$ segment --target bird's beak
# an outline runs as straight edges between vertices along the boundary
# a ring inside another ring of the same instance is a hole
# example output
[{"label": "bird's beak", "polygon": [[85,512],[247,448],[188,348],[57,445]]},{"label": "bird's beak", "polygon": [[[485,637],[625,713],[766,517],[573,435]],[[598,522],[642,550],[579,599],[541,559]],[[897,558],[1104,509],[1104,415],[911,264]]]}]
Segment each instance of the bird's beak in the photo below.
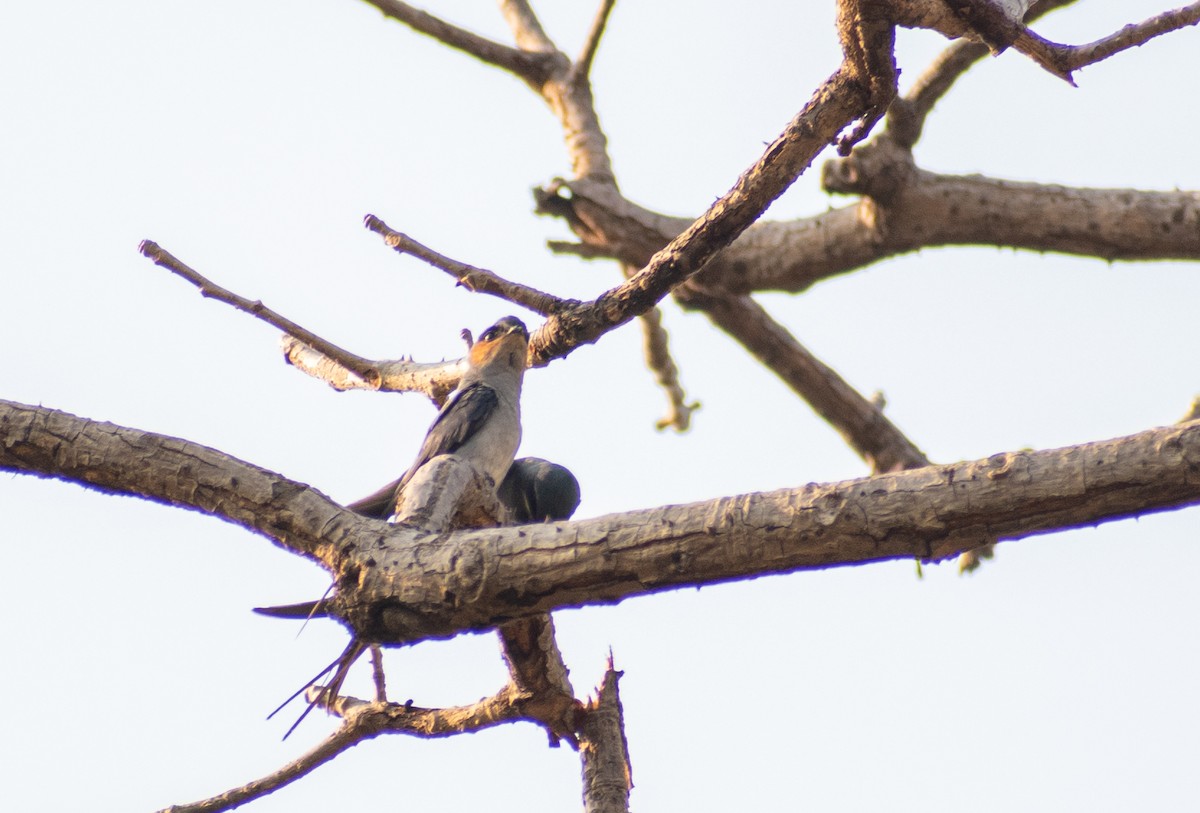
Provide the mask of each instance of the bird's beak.
[{"label": "bird's beak", "polygon": [[506,336],[515,333],[520,335],[526,339],[528,339],[529,335],[528,330],[523,323],[514,320],[512,323],[508,324],[505,333]]}]

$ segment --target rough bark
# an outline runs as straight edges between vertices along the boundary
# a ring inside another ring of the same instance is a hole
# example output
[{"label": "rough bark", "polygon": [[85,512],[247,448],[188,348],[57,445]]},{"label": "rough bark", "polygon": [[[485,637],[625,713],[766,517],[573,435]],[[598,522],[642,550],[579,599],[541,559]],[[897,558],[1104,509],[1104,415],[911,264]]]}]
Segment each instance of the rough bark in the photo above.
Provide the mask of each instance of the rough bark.
[{"label": "rough bark", "polygon": [[398,644],[491,628],[517,618],[568,607],[610,603],[663,590],[793,571],[901,558],[942,559],[988,543],[1200,503],[1200,421],[1156,429],[1127,437],[1053,450],[998,454],[986,459],[841,482],[641,510],[575,522],[431,533],[358,517],[312,489],[196,444],[83,419],[47,409],[0,402],[0,468],[67,479],[104,490],[130,493],[212,513],[259,531],[284,547],[322,562],[334,573],[339,591],[330,606],[365,641]]}]

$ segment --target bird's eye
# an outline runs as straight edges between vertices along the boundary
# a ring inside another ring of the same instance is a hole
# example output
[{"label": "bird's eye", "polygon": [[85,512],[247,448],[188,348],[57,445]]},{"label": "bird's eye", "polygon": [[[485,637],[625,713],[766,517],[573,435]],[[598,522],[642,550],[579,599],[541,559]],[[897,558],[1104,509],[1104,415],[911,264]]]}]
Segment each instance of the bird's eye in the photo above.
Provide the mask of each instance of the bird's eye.
[{"label": "bird's eye", "polygon": [[483,341],[494,341],[497,337],[497,331],[494,327],[488,329],[482,334],[481,339]]}]

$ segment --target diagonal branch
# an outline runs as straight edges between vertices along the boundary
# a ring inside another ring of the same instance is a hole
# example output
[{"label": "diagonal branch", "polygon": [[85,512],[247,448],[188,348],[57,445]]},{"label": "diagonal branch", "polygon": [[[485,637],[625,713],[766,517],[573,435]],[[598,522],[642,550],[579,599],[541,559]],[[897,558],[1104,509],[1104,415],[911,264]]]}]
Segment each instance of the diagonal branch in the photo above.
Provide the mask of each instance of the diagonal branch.
[{"label": "diagonal branch", "polygon": [[1125,50],[1142,45],[1158,36],[1200,23],[1200,2],[1157,15],[1140,23],[1128,25],[1111,35],[1091,43],[1075,46],[1060,44],[1042,38],[1031,31],[1026,32],[1029,42],[1029,53],[1039,61],[1060,72],[1070,81],[1070,75],[1076,70],[1106,59]]},{"label": "diagonal branch", "polygon": [[473,733],[502,724],[528,719],[521,709],[522,693],[510,684],[496,694],[469,705],[445,708],[422,708],[407,704],[368,702],[342,696],[330,704],[319,704],[344,718],[343,724],[329,737],[305,755],[264,777],[203,801],[167,808],[159,813],[216,813],[234,808],[267,795],[301,778],[355,745],[383,734],[402,734],[424,738],[442,738],[465,733]]},{"label": "diagonal branch", "polygon": [[359,357],[325,340],[268,308],[260,300],[251,301],[213,283],[150,240],[144,240],[139,246],[139,251],[156,264],[171,271],[196,286],[203,296],[215,299],[262,320],[316,349],[361,379],[369,387],[378,387],[377,363]]},{"label": "diagonal branch", "polygon": [[531,51],[556,52],[557,49],[542,27],[536,15],[526,0],[498,0],[501,12],[513,33],[519,47]]},{"label": "diagonal branch", "polygon": [[431,37],[442,43],[516,75],[532,85],[538,85],[544,80],[549,70],[546,55],[521,48],[512,48],[455,26],[399,0],[363,0],[381,11],[385,16],[403,23],[418,32]]},{"label": "diagonal branch", "polygon": [[366,717],[361,717],[354,723],[347,721],[326,739],[301,757],[266,776],[204,800],[166,808],[158,813],[216,813],[234,808],[267,795],[301,778],[355,745],[380,733],[370,732],[360,724]]},{"label": "diagonal branch", "polygon": [[747,296],[714,297],[689,291],[682,300],[687,304],[699,308],[719,327],[739,342],[767,368],[778,376],[839,432],[850,446],[878,473],[900,471],[929,465],[929,460],[883,413],[881,409],[858,393],[833,370],[816,358],[759,305]]},{"label": "diagonal branch", "polygon": [[596,341],[601,335],[648,311],[675,287],[699,271],[711,257],[738,237],[811,163],[821,149],[833,142],[847,125],[867,113],[872,101],[855,79],[842,69],[819,88],[812,98],[752,167],[740,177],[735,185],[688,228],[657,253],[639,273],[591,303],[553,315],[531,340],[531,357],[534,364],[544,364],[556,358],[564,357],[579,345]]},{"label": "diagonal branch", "polygon": [[601,0],[601,5],[594,18],[579,55],[571,66],[568,80],[571,84],[575,84],[587,78],[589,74],[610,14],[615,4],[615,0]]},{"label": "diagonal branch", "polygon": [[[907,94],[895,100],[888,112],[888,133],[905,147],[912,147],[919,138],[926,119],[934,106],[963,74],[989,53],[988,47],[982,43],[968,40],[959,40],[947,47],[917,78]],[[1024,16],[1024,23],[1032,22],[1050,11],[1072,4],[1076,0],[1038,0]]]},{"label": "diagonal branch", "polygon": [[488,294],[522,306],[540,315],[544,316],[578,303],[559,298],[524,285],[505,280],[493,272],[457,261],[438,253],[403,233],[392,230],[386,223],[373,215],[367,215],[363,222],[367,228],[383,237],[385,242],[397,252],[418,258],[456,278],[459,284],[470,291]]},{"label": "diagonal branch", "polygon": [[387,528],[384,522],[362,518],[342,508],[317,490],[208,447],[177,438],[90,420],[56,410],[0,400],[0,468],[75,482],[103,492],[131,495],[212,515],[266,536],[279,546],[333,569],[338,544],[363,532],[363,527]]},{"label": "diagonal branch", "polygon": [[[281,342],[286,361],[308,374],[325,381],[338,390],[363,389],[383,391],[420,391],[440,405],[457,384],[462,371],[462,361],[420,363],[409,360],[369,360],[351,353],[313,333],[266,307],[259,300],[252,301],[215,284],[148,239],[140,245],[140,252],[160,266],[172,271],[199,288],[203,296],[214,298],[286,332]],[[513,286],[527,299],[539,292],[520,286]],[[559,301],[541,293],[546,301]],[[482,275],[490,273],[479,269],[471,269]],[[476,280],[472,275],[464,285]]]}]

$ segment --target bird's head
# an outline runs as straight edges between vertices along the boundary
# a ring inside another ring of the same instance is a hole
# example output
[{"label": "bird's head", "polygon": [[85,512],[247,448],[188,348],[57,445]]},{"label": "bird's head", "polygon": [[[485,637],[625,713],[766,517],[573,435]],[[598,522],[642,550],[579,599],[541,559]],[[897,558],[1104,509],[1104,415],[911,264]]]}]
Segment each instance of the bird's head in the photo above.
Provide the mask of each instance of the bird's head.
[{"label": "bird's head", "polygon": [[471,367],[476,369],[500,364],[523,372],[527,364],[529,333],[523,322],[514,316],[506,316],[483,332],[470,348],[468,355],[468,360]]}]

